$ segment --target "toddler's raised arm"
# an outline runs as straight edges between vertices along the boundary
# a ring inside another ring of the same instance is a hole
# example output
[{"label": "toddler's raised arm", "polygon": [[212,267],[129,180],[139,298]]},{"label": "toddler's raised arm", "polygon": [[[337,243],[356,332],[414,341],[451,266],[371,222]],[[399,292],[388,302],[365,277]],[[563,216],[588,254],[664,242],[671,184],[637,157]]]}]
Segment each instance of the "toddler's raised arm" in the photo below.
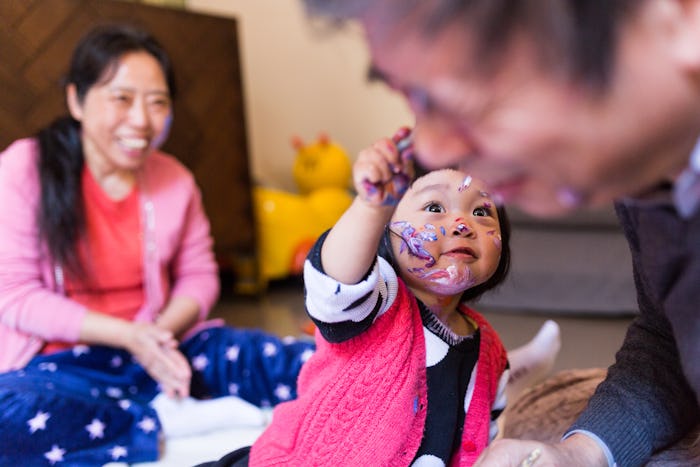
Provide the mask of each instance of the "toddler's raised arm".
[{"label": "toddler's raised arm", "polygon": [[354,284],[362,279],[376,259],[376,252],[386,224],[390,219],[398,202],[408,187],[413,175],[413,163],[407,155],[411,151],[400,151],[397,146],[403,146],[402,142],[410,134],[408,129],[400,129],[393,139],[383,138],[368,148],[361,151],[353,167],[353,180],[357,195],[352,204],[330,231],[321,251],[322,264],[326,274],[343,283]]}]

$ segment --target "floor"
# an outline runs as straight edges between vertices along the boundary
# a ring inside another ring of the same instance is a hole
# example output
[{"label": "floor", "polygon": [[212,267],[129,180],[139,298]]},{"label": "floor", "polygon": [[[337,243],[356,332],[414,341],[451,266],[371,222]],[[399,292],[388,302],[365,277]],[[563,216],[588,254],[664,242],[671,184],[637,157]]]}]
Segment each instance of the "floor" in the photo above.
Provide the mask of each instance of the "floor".
[{"label": "floor", "polygon": [[[476,307],[485,316],[500,335],[507,348],[512,349],[529,341],[545,320],[554,319],[561,328],[562,346],[554,367],[554,371],[573,368],[608,367],[614,360],[614,354],[619,347],[632,317],[606,316],[559,315],[543,313],[526,313],[500,309],[488,309]],[[257,297],[231,295],[224,293],[219,303],[212,312],[212,316],[224,318],[228,324],[235,326],[261,328],[283,337],[289,335],[299,335],[307,321],[303,304],[303,285],[300,279],[292,279],[271,283],[266,292]]]}]

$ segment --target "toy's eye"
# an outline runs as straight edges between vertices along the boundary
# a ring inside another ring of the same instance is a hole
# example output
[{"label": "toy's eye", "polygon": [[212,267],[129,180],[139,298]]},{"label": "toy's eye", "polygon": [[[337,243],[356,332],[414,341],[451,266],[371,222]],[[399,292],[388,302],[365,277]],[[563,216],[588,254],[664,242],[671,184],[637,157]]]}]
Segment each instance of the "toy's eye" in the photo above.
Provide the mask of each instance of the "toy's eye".
[{"label": "toy's eye", "polygon": [[424,208],[425,211],[433,213],[444,213],[445,211],[442,205],[436,202],[429,202]]}]

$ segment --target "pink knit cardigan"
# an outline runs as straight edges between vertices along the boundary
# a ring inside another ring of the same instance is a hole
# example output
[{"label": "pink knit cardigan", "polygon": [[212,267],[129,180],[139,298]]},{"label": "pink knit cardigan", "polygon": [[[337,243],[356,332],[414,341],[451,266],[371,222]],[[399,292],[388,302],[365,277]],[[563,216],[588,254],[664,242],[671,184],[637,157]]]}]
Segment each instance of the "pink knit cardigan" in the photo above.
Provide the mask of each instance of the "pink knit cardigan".
[{"label": "pink knit cardigan", "polygon": [[[298,399],[276,406],[272,423],[251,448],[250,466],[409,466],[421,444],[427,411],[426,354],[423,327],[416,301],[400,279],[399,290],[393,305],[364,333],[344,343],[330,344],[317,334],[317,351],[302,369],[298,380]],[[496,333],[480,315],[464,306],[461,311],[477,323],[481,331],[481,339],[475,388],[466,418],[461,448],[451,465],[471,466],[488,442],[490,414],[497,392],[500,377],[506,366],[506,353]]]},{"label": "pink knit cardigan", "polygon": [[[22,367],[38,352],[46,341],[76,342],[87,309],[60,294],[52,262],[38,240],[37,212],[41,187],[37,171],[38,145],[36,139],[23,139],[15,142],[0,154],[0,372]],[[144,237],[144,279],[146,283],[146,299],[136,318],[140,321],[153,321],[169,298],[179,296],[191,297],[200,304],[200,327],[220,291],[208,220],[204,212],[199,191],[192,175],[178,160],[156,150],[147,160],[142,173],[140,185],[144,219],[148,220]]]}]

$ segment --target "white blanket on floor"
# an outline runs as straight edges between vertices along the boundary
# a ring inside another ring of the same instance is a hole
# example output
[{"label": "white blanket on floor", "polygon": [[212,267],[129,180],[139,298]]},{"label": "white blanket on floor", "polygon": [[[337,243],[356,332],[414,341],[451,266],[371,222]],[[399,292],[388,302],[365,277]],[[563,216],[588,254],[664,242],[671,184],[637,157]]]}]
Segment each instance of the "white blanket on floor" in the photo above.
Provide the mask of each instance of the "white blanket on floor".
[{"label": "white blanket on floor", "polygon": [[238,448],[251,445],[265,429],[261,428],[232,428],[196,435],[171,439],[166,440],[165,451],[159,460],[155,462],[133,464],[133,467],[190,467],[204,462],[217,460],[225,454]]},{"label": "white blanket on floor", "polygon": [[[159,394],[152,403],[159,416],[165,436],[164,450],[157,461],[132,464],[133,467],[189,467],[205,462],[217,460],[225,454],[238,448],[251,445],[264,430],[271,420],[271,409],[261,409],[238,398],[233,396],[201,401],[190,398],[177,401]],[[116,462],[105,465],[111,467],[124,467],[128,464]]]}]

